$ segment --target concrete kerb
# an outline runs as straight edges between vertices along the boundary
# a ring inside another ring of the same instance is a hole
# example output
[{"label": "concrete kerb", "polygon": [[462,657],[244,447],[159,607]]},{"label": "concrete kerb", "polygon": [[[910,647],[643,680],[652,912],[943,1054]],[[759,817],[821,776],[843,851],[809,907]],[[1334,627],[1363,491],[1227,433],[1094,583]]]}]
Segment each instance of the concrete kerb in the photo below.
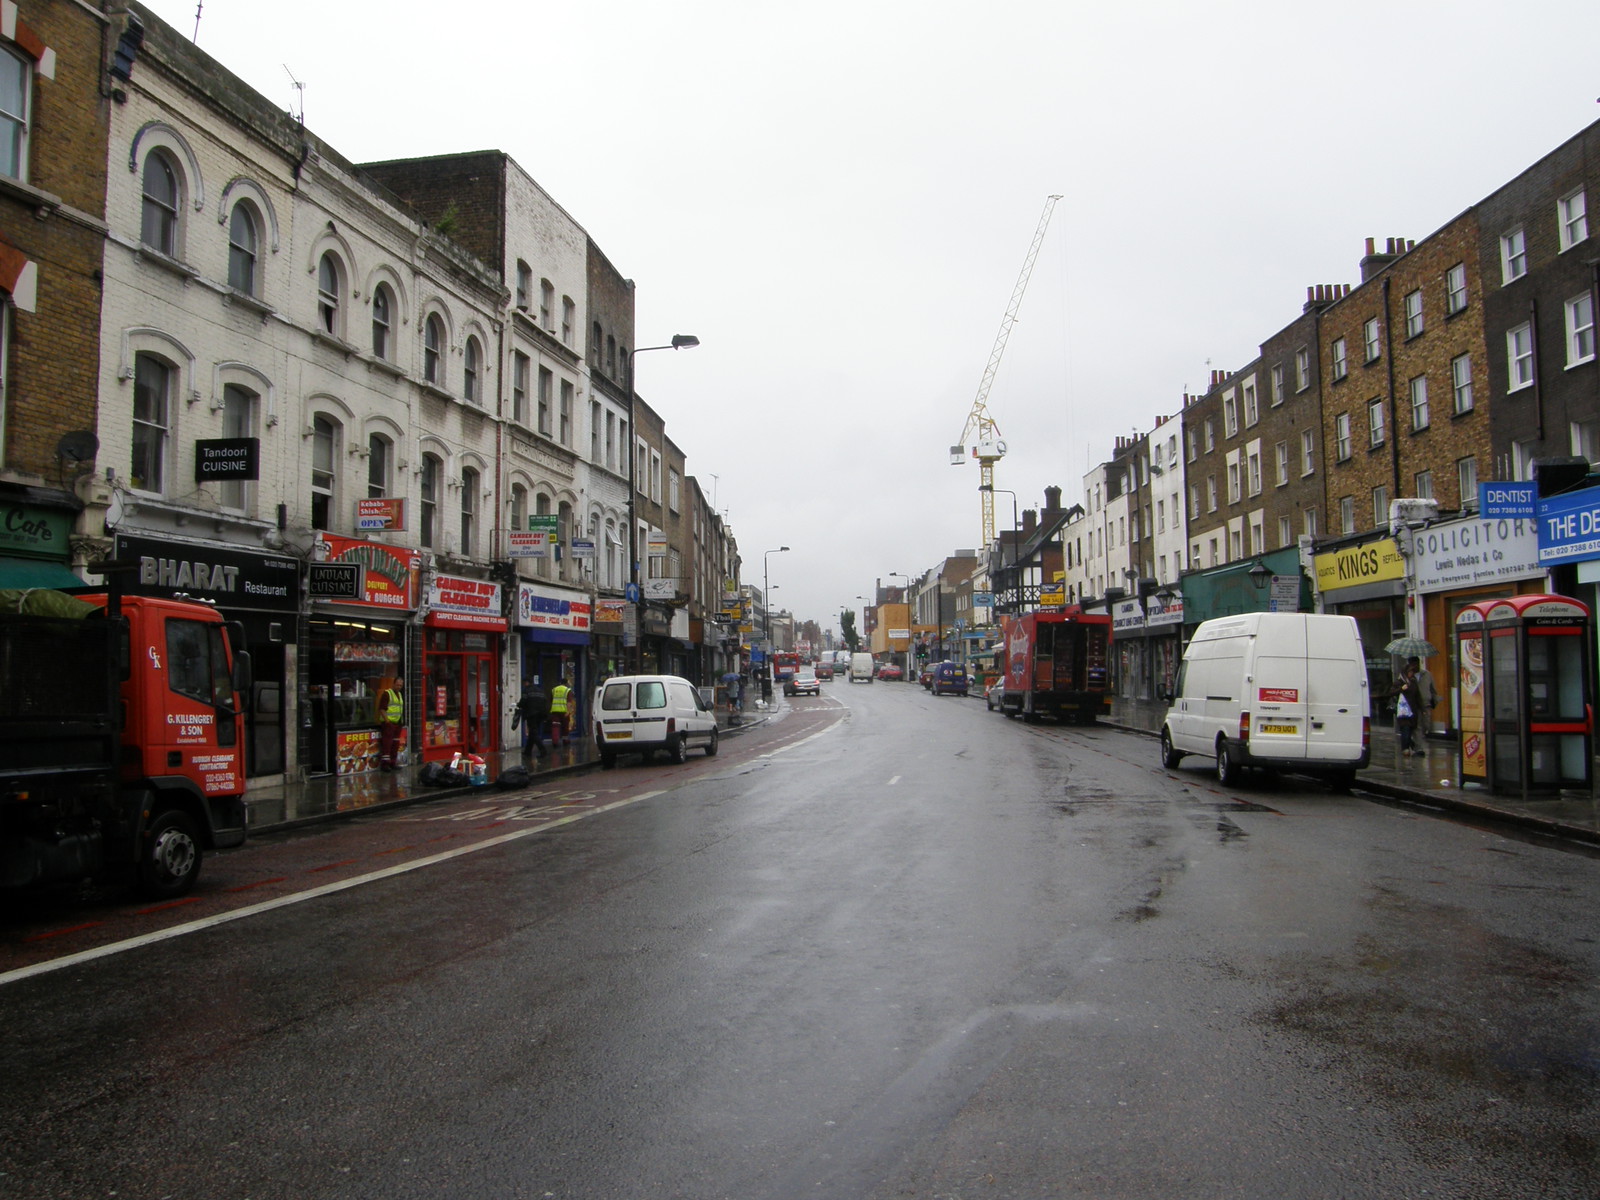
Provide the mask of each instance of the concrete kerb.
[{"label": "concrete kerb", "polygon": [[[392,799],[345,809],[331,808],[286,819],[250,825],[251,834],[292,830],[334,821],[356,819],[370,814],[387,812],[436,800],[457,798],[462,796],[513,797],[525,789],[499,789],[492,780],[488,785],[438,788],[420,786],[416,781],[420,766],[406,768],[406,794]],[[538,760],[524,765],[516,752],[486,756],[494,767],[528,765],[535,786],[544,781],[601,769],[601,763],[586,739],[572,749],[572,761],[541,766]],[[718,714],[719,736],[733,737],[765,724],[772,714],[768,712],[744,714],[738,726],[728,723],[727,714]]]}]

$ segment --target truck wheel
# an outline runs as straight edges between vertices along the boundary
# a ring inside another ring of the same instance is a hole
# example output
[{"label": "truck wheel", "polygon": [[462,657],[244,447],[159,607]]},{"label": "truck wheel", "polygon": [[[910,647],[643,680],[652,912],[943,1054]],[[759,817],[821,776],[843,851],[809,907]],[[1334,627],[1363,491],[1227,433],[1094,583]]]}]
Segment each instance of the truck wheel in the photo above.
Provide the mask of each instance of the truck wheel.
[{"label": "truck wheel", "polygon": [[669,760],[676,764],[684,764],[687,760],[687,747],[685,739],[682,735],[675,735],[666,746]]},{"label": "truck wheel", "polygon": [[141,890],[152,897],[169,898],[183,895],[192,888],[200,872],[202,857],[198,834],[193,819],[181,810],[171,809],[158,814],[144,835],[138,862],[138,877]]},{"label": "truck wheel", "polygon": [[1243,771],[1236,761],[1227,741],[1220,737],[1217,744],[1216,765],[1216,772],[1218,783],[1225,787],[1238,785]]},{"label": "truck wheel", "polygon": [[1168,769],[1177,769],[1184,755],[1173,748],[1171,740],[1170,732],[1167,728],[1163,728],[1160,739],[1161,745],[1161,757],[1162,765]]},{"label": "truck wheel", "polygon": [[714,757],[718,754],[719,731],[714,727],[711,732],[710,737],[705,747],[705,753],[706,757]]}]

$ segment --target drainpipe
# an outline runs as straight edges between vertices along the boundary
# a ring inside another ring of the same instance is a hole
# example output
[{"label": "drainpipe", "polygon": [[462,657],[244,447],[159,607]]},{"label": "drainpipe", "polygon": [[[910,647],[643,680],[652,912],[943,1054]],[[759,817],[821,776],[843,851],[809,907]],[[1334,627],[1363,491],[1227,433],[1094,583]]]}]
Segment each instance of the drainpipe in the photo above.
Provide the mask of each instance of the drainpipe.
[{"label": "drainpipe", "polygon": [[[1382,282],[1383,318],[1388,398],[1391,420],[1390,440],[1391,444],[1392,485],[1391,500],[1398,499],[1402,495],[1399,444],[1398,406],[1396,399],[1391,310],[1391,278],[1386,274]],[[1388,519],[1388,515],[1374,513],[1375,525],[1383,527]]]}]

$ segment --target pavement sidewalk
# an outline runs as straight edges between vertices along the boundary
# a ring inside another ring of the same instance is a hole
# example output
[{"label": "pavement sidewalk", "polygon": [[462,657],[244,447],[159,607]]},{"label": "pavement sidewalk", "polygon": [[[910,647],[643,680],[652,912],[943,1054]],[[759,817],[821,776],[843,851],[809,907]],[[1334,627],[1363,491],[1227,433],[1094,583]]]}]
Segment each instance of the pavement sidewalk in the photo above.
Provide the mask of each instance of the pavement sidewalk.
[{"label": "pavement sidewalk", "polygon": [[[524,762],[519,749],[485,755],[490,783],[485,787],[443,788],[423,786],[417,781],[422,765],[416,761],[390,772],[373,772],[344,776],[318,776],[250,789],[246,796],[252,834],[273,831],[353,816],[368,811],[463,794],[480,794],[490,797],[510,795],[495,788],[494,780],[510,766],[527,765],[537,783],[599,766],[592,736],[574,737],[561,747],[548,748],[546,756]],[[745,711],[736,725],[729,713],[718,711],[720,737],[734,736],[765,723],[773,713],[770,709]]]},{"label": "pavement sidewalk", "polygon": [[[1375,724],[1371,731],[1371,764],[1357,775],[1356,788],[1418,805],[1462,813],[1485,820],[1505,823],[1553,836],[1600,845],[1600,803],[1595,796],[1568,793],[1522,800],[1520,796],[1498,795],[1475,783],[1460,785],[1457,760],[1458,744],[1454,739],[1423,738],[1423,752],[1413,757],[1402,756],[1393,727]],[[1166,707],[1155,702],[1116,700],[1108,724],[1153,736],[1159,731]]]}]

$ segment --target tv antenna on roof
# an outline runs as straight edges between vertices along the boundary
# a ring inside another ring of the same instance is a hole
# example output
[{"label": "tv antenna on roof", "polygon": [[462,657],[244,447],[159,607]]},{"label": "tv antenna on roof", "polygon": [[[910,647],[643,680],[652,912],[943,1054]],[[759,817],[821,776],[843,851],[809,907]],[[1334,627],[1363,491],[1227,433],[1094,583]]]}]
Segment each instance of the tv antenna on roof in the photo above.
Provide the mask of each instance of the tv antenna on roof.
[{"label": "tv antenna on roof", "polygon": [[284,68],[289,77],[296,92],[295,107],[291,108],[290,114],[303,129],[304,123],[304,93],[306,85],[295,77],[285,63]]}]

